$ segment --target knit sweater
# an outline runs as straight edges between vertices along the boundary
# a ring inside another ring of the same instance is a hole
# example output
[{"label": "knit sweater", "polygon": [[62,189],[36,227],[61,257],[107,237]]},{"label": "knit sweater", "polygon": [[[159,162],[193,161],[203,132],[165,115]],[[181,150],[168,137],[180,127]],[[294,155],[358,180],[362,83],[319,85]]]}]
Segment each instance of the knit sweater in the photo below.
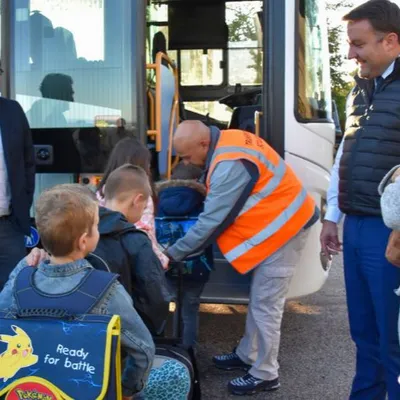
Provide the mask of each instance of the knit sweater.
[{"label": "knit sweater", "polygon": [[400,231],[400,177],[396,178],[395,182],[391,182],[391,179],[394,173],[400,166],[400,165],[397,165],[388,172],[383,179],[380,184],[378,190],[381,195],[381,209],[383,218],[385,225],[391,229],[395,230]]}]

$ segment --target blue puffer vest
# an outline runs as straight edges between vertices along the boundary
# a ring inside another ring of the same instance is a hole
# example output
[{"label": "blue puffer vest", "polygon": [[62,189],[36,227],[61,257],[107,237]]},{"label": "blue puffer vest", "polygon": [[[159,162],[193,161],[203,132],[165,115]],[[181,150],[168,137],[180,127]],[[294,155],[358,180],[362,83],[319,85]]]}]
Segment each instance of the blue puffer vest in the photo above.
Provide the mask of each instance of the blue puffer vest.
[{"label": "blue puffer vest", "polygon": [[382,85],[375,93],[371,102],[372,95],[374,88],[374,80],[367,80],[356,77],[356,85],[349,97],[348,103],[346,128],[344,139],[343,155],[341,159],[339,171],[339,206],[342,212],[351,215],[359,215],[380,216],[380,197],[378,193],[378,185],[385,175],[391,168],[400,163],[400,63],[398,58],[393,73],[387,77]]}]

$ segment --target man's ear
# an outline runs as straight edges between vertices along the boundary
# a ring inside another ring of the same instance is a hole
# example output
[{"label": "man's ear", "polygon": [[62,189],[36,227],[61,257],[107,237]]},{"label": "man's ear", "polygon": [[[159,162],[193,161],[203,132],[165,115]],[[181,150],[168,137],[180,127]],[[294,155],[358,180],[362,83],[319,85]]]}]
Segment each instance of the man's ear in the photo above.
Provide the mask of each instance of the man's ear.
[{"label": "man's ear", "polygon": [[399,38],[397,34],[393,32],[392,32],[388,34],[387,35],[385,38],[387,44],[390,49],[393,49],[399,46]]},{"label": "man's ear", "polygon": [[210,144],[210,140],[206,139],[204,139],[200,141],[200,144],[203,149],[207,149],[208,150]]}]

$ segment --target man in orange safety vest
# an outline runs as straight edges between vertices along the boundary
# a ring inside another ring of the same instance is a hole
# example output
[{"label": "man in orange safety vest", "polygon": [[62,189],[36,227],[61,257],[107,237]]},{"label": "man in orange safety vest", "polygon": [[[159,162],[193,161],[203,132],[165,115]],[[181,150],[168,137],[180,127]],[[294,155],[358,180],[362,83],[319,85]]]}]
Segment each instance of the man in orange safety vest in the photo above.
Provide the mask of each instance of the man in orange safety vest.
[{"label": "man in orange safety vest", "polygon": [[277,355],[279,348],[281,323],[285,299],[294,270],[307,237],[308,228],[319,219],[319,211],[313,199],[307,192],[292,170],[278,154],[262,139],[248,132],[237,130],[221,131],[215,127],[208,127],[199,121],[185,121],[178,126],[174,138],[174,148],[183,161],[205,168],[204,182],[208,191],[204,209],[197,222],[184,237],[166,251],[171,260],[180,261],[216,241],[225,258],[240,274],[253,273],[245,333],[238,346],[232,353],[216,356],[212,359],[216,367],[227,370],[244,369],[247,374],[228,383],[230,393],[242,395],[264,390],[273,390],[279,387]]}]

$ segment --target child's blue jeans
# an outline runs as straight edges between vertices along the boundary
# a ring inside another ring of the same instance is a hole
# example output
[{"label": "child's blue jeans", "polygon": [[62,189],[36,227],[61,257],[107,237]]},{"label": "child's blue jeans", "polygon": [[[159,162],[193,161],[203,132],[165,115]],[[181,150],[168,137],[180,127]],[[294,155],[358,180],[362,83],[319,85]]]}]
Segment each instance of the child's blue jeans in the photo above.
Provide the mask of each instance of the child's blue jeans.
[{"label": "child's blue jeans", "polygon": [[[197,343],[200,299],[202,293],[206,282],[187,281],[183,281],[182,286],[182,311],[183,343],[184,347],[195,347]],[[177,286],[178,282],[177,279],[169,278],[168,279],[171,292],[176,299],[177,291]],[[178,317],[176,312],[174,318]]]}]

